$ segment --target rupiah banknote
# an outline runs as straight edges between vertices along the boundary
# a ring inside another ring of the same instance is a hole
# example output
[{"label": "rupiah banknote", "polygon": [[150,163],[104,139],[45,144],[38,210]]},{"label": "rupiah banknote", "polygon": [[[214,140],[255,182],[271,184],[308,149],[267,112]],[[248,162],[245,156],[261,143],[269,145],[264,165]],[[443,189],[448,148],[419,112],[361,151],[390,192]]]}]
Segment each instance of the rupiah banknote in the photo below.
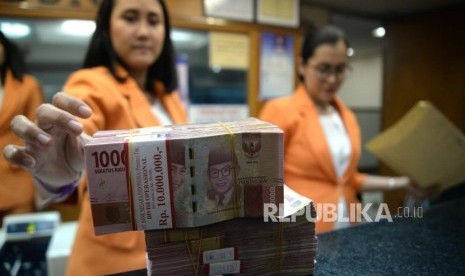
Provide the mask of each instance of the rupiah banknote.
[{"label": "rupiah banknote", "polygon": [[259,217],[263,215],[263,207],[267,202],[278,205],[283,202],[283,132],[277,127],[254,118],[232,122],[201,124],[191,124],[126,130],[98,131],[85,146],[86,168],[95,233],[96,235],[134,230],[153,230],[202,226],[239,217]]},{"label": "rupiah banknote", "polygon": [[243,217],[203,226],[191,228],[145,231],[148,264],[147,268],[150,275],[286,275],[310,275],[314,273],[317,242],[315,231],[316,211],[311,200],[302,196],[285,186],[284,191],[284,204],[283,213],[278,215],[269,214],[268,219]]}]

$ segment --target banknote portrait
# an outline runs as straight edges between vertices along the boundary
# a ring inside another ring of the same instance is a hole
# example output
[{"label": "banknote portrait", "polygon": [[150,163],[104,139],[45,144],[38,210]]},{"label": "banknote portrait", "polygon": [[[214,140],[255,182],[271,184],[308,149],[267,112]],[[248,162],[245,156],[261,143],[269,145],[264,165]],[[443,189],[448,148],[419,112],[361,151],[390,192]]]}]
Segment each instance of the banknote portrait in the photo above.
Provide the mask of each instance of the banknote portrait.
[{"label": "banknote portrait", "polygon": [[235,155],[229,147],[218,147],[210,150],[208,157],[208,172],[209,188],[207,193],[208,199],[211,203],[207,205],[214,207],[212,209],[220,210],[234,207],[237,195],[236,194],[236,177],[239,171],[239,167]]},{"label": "banknote portrait", "polygon": [[171,160],[170,167],[172,186],[173,191],[175,195],[181,191],[182,191],[186,178],[186,174],[185,155],[185,147],[181,140],[172,140],[170,143],[170,154]]},{"label": "banknote portrait", "polygon": [[171,140],[169,145],[170,157],[170,169],[171,185],[175,209],[175,219],[176,225],[180,227],[185,226],[190,226],[192,218],[192,203],[190,193],[190,187],[186,186],[186,182],[187,172],[185,160],[185,146],[182,140]]}]

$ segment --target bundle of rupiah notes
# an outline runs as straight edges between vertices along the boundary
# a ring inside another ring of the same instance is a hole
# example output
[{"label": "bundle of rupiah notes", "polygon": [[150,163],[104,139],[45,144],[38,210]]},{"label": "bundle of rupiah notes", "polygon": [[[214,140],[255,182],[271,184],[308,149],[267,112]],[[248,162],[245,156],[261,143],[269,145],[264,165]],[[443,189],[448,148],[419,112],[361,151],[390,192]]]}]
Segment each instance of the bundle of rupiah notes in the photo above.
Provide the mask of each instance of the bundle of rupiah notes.
[{"label": "bundle of rupiah notes", "polygon": [[284,192],[285,200],[283,213],[269,205],[265,206],[265,216],[260,218],[237,218],[230,220],[194,228],[145,231],[148,261],[148,275],[298,275],[312,275],[314,272],[317,243],[315,232],[316,211],[311,201],[299,195],[285,187]]},{"label": "bundle of rupiah notes", "polygon": [[178,125],[126,130],[102,131],[96,132],[85,147],[86,168],[95,233],[98,235],[133,230],[149,230],[197,227],[243,217],[263,217],[263,205],[269,203],[278,205],[283,202],[283,132],[277,127],[254,118],[250,118],[245,120],[221,123]]}]

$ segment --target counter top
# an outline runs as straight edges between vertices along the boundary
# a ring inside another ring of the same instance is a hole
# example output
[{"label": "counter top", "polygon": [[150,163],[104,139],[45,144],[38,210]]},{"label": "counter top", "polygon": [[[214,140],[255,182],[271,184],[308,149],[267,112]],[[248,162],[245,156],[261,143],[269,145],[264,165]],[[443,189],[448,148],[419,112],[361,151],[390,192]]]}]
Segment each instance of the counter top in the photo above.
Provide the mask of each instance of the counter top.
[{"label": "counter top", "polygon": [[396,218],[391,222],[386,221],[361,224],[354,227],[338,230],[318,235],[318,248],[315,275],[337,275],[341,274],[348,275],[465,275],[465,197],[425,209],[422,218]]},{"label": "counter top", "polygon": [[[393,222],[386,221],[367,223],[318,235],[318,248],[316,260],[315,275],[437,275],[465,275],[465,197],[426,209],[422,218],[395,218]],[[146,269],[127,273],[116,274],[120,276],[127,276],[146,275]]]}]

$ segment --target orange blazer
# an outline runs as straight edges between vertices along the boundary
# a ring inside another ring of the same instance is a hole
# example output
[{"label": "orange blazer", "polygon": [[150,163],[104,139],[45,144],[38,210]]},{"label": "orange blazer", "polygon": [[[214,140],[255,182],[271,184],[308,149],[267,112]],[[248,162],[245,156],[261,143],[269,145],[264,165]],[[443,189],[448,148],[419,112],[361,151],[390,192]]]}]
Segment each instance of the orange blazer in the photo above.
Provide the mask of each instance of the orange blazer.
[{"label": "orange blazer", "polygon": [[[124,83],[119,83],[104,66],[95,68],[79,70],[70,76],[64,87],[64,91],[81,99],[89,105],[93,111],[91,118],[82,121],[86,133],[91,135],[98,130],[107,130],[137,128],[160,125],[152,111],[151,105],[133,79],[129,77]],[[94,232],[89,198],[86,183],[80,183],[79,192],[82,204],[78,227],[72,252],[68,264],[67,275],[94,275],[111,274],[145,268],[146,264],[146,254],[145,239],[143,231],[111,234],[99,236],[95,236]],[[186,123],[185,111],[177,93],[164,94],[162,85],[158,83],[156,89],[158,96],[174,123]],[[123,69],[119,68],[119,74],[127,74]]]},{"label": "orange blazer", "polygon": [[[292,95],[267,102],[261,112],[260,119],[273,123],[284,131],[285,163],[285,183],[297,192],[313,200],[316,204],[327,203],[337,204],[340,195],[344,195],[347,203],[357,203],[356,193],[363,183],[365,175],[358,173],[357,169],[361,148],[361,136],[359,126],[355,116],[337,97],[333,104],[339,113],[346,128],[351,144],[351,158],[347,169],[342,179],[337,177],[330,152],[316,107],[304,88],[301,84]],[[333,230],[333,223],[320,220],[316,224],[317,233]],[[323,214],[319,213],[319,219]]]},{"label": "orange blazer", "polygon": [[[8,144],[15,144],[19,145],[24,144],[17,136],[13,134],[10,128],[10,122],[14,116],[22,114],[32,120],[35,118],[35,110],[43,101],[43,97],[40,85],[35,78],[29,75],[24,75],[22,81],[15,79],[11,71],[7,70],[3,87],[3,100],[0,109],[0,149],[2,149]],[[0,220],[3,215],[14,213],[23,213],[32,211],[34,208],[34,190],[30,174],[22,169],[7,162],[4,158],[0,158],[0,174],[1,178],[0,191]]]}]

